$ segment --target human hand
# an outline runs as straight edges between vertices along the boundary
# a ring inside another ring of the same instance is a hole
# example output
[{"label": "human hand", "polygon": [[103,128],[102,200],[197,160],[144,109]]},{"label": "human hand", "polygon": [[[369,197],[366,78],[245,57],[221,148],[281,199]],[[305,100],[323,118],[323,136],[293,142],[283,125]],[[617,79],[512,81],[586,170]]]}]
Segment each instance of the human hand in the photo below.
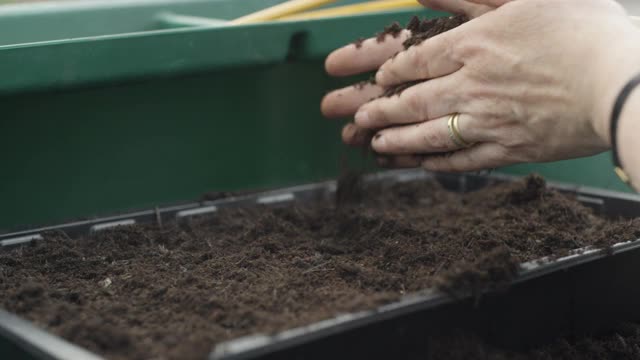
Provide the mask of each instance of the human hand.
[{"label": "human hand", "polygon": [[[335,51],[328,56],[325,64],[327,72],[331,75],[340,77],[355,75],[377,70],[380,66],[394,55],[404,49],[402,43],[411,36],[410,31],[404,30],[395,37],[387,35],[384,41],[379,41],[374,37],[366,40],[357,46],[354,44],[350,44]],[[384,90],[381,86],[365,82],[334,91],[325,96],[321,105],[321,110],[326,117],[332,118],[353,117],[359,107],[372,99],[383,94]],[[422,0],[421,3],[434,9],[447,11],[453,13],[464,14],[471,18],[483,14],[494,7],[465,0],[434,0],[428,1]],[[342,136],[344,142],[351,145],[364,145],[368,143],[374,132],[368,129],[363,129],[352,122],[343,127]]]},{"label": "human hand", "polygon": [[[415,80],[431,79],[407,89],[400,96],[378,99],[360,106],[356,119],[358,129],[380,130],[372,141],[372,148],[379,153],[393,156],[381,158],[390,166],[423,166],[428,169],[442,171],[470,171],[522,162],[550,161],[594,154],[609,148],[607,121],[615,96],[624,83],[637,71],[640,63],[638,35],[617,3],[607,0],[531,0],[503,1],[473,0],[486,6],[506,5],[485,12],[480,16],[456,29],[428,40],[403,52],[383,65],[377,75],[378,86],[384,87]],[[462,138],[476,145],[463,150],[450,139],[447,121],[452,113],[460,113],[459,127]]]}]

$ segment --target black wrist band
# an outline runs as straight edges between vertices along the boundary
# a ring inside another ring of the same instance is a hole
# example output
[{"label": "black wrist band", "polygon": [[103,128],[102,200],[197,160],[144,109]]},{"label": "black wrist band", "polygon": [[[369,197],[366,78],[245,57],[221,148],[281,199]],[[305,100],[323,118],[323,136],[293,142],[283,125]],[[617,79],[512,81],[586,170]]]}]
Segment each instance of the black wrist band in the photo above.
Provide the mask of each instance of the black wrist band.
[{"label": "black wrist band", "polygon": [[628,98],[631,94],[640,84],[640,74],[638,74],[626,84],[618,96],[614,105],[610,123],[610,133],[615,171],[619,178],[624,182],[630,185],[630,178],[624,170],[621,164],[617,149],[617,127],[619,119],[625,104]]}]

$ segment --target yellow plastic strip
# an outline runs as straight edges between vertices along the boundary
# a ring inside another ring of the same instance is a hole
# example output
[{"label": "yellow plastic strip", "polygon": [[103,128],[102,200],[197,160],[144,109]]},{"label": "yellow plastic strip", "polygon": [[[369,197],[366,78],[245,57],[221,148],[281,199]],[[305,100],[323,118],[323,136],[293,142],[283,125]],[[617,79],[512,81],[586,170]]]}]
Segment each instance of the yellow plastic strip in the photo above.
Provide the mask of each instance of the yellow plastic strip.
[{"label": "yellow plastic strip", "polygon": [[314,19],[328,17],[353,15],[362,13],[382,11],[405,8],[422,7],[416,0],[381,0],[379,1],[375,1],[357,4],[348,5],[313,11],[311,11],[280,17],[279,20],[301,20]]},{"label": "yellow plastic strip", "polygon": [[229,22],[229,24],[244,24],[260,22],[272,20],[280,18],[284,16],[295,14],[335,2],[337,0],[292,0],[246,15]]},{"label": "yellow plastic strip", "polygon": [[627,174],[623,169],[619,167],[615,167],[614,170],[616,174],[620,179],[622,181],[627,184],[630,184],[630,178]]}]

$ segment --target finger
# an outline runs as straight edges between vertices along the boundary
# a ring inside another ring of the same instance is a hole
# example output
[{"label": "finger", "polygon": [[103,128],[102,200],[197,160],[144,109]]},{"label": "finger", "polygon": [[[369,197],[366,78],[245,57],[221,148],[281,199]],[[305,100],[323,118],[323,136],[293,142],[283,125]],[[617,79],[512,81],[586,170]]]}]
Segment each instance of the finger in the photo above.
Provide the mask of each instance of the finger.
[{"label": "finger", "polygon": [[368,39],[361,43],[359,47],[354,44],[347,45],[331,53],[327,58],[325,62],[326,72],[333,76],[348,76],[378,69],[383,63],[397,53],[404,49],[403,42],[410,37],[411,33],[407,30],[403,30],[396,38],[388,34],[382,42],[374,38]]},{"label": "finger", "polygon": [[459,111],[464,113],[463,93],[459,90],[463,82],[462,75],[455,74],[450,76],[434,79],[409,87],[398,95],[387,97],[382,97],[367,103],[359,108],[355,116],[355,121],[360,127],[376,129],[383,128],[394,125],[402,125],[434,119]]},{"label": "finger", "polygon": [[478,4],[490,6],[496,8],[501,6],[505,4],[506,3],[513,1],[511,0],[467,0],[473,3]]},{"label": "finger", "polygon": [[412,154],[411,155],[381,156],[376,156],[376,161],[379,166],[387,168],[413,168],[420,167],[423,160],[423,155]]},{"label": "finger", "polygon": [[455,44],[459,37],[459,29],[464,28],[464,24],[459,27],[426,40],[420,44],[411,47],[405,51],[400,52],[397,56],[387,61],[381,66],[376,75],[376,82],[383,87],[389,87],[394,85],[416,80],[422,80],[431,79],[444,76],[455,72],[463,66],[462,62],[455,59],[453,55],[452,44]]},{"label": "finger", "polygon": [[345,144],[353,146],[364,146],[370,144],[371,140],[374,135],[374,131],[367,129],[363,129],[352,123],[349,123],[343,127],[342,134],[342,139]]},{"label": "finger", "polygon": [[419,2],[425,6],[435,10],[439,10],[457,14],[464,14],[471,18],[477,17],[493,9],[493,7],[482,4],[478,4],[465,0],[419,0]]},{"label": "finger", "polygon": [[382,88],[373,84],[365,84],[359,85],[351,86],[337,90],[331,92],[324,97],[321,103],[321,111],[324,116],[330,118],[338,118],[342,117],[353,116],[359,108],[365,103],[381,95],[384,91]]},{"label": "finger", "polygon": [[454,172],[477,171],[491,169],[516,163],[503,146],[495,143],[483,143],[453,153],[442,155],[426,156],[423,160],[422,167],[428,170],[442,172]]},{"label": "finger", "polygon": [[[461,148],[452,137],[453,135],[448,124],[450,116],[416,124],[389,128],[378,132],[372,139],[372,149],[381,154],[394,154],[394,155],[440,153],[455,151]],[[458,118],[457,125],[458,136],[461,141],[469,144],[493,141],[490,130],[483,126],[481,121],[462,113]]]}]

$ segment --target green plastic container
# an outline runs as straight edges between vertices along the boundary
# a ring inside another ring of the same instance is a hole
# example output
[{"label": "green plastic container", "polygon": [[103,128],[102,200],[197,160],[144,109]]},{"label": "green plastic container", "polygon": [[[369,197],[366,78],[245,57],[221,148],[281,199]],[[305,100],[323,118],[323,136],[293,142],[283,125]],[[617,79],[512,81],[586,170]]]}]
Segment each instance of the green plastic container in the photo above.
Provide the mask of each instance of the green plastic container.
[{"label": "green plastic container", "polygon": [[[395,19],[404,23],[413,15],[440,16],[437,12],[410,10],[312,21],[280,22],[231,27],[198,27],[167,21],[167,14],[230,19],[279,2],[275,0],[187,0],[133,1],[110,0],[99,2],[69,2],[55,7],[48,3],[0,6],[0,164],[4,165],[0,176],[0,229],[7,230],[194,199],[206,192],[283,186],[334,177],[342,171],[345,157],[362,161],[359,151],[346,149],[339,141],[340,122],[322,119],[318,103],[325,92],[354,80],[335,80],[324,74],[323,59],[333,48],[374,33]],[[518,166],[506,171],[525,174],[533,169],[555,180],[616,189],[625,189],[612,172],[607,155],[557,164]]]}]

